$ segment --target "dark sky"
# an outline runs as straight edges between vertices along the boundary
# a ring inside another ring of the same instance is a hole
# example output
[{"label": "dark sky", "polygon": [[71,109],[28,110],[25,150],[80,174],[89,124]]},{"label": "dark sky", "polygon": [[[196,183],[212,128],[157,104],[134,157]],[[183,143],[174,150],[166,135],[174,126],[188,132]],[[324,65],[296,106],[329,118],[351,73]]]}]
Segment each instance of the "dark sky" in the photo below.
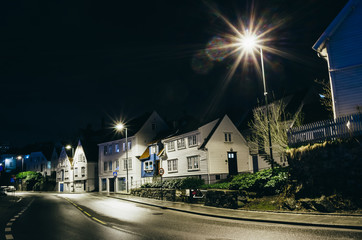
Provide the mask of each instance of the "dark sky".
[{"label": "dark sky", "polygon": [[185,112],[201,118],[213,118],[227,112],[232,118],[239,118],[241,114],[256,105],[256,98],[263,99],[262,83],[251,63],[245,68],[239,68],[230,80],[226,80],[227,73],[235,58],[231,57],[219,62],[199,57],[212,38],[231,31],[212,9],[216,9],[234,24],[238,23],[237,19],[247,20],[254,2],[256,19],[263,22],[263,28],[279,26],[268,35],[274,40],[268,44],[289,55],[281,56],[265,52],[265,68],[269,91],[273,91],[277,98],[311,85],[315,78],[328,78],[326,61],[319,59],[311,47],[328,25],[348,1],[314,0],[279,0],[257,1],[234,0],[206,1],[189,0],[181,1],[22,1],[3,0],[0,5],[0,142],[18,146],[39,141],[56,140],[71,136],[79,129],[91,124],[95,128],[99,128],[103,117],[108,124],[113,119],[122,118],[126,119],[145,112],[155,110],[168,119],[174,118]]}]

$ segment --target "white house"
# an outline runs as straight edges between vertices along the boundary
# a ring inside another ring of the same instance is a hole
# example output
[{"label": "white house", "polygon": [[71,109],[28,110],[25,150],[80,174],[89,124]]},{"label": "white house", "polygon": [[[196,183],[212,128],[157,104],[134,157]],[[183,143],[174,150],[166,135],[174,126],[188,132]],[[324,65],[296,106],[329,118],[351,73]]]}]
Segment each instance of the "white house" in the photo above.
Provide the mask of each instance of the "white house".
[{"label": "white house", "polygon": [[220,179],[224,179],[229,175],[235,175],[242,172],[250,172],[252,169],[251,158],[247,144],[244,138],[226,114],[224,117],[208,123],[193,130],[175,135],[171,137],[166,138],[161,142],[165,145],[165,150],[162,157],[161,166],[164,170],[163,178],[175,178],[192,176],[202,178],[208,183],[213,183]]},{"label": "white house", "polygon": [[64,147],[63,146],[59,157],[58,164],[56,172],[57,172],[56,176],[56,180],[59,192],[73,192],[74,190],[73,177],[73,172],[71,159],[68,156]]},{"label": "white house", "polygon": [[[99,192],[119,192],[126,191],[127,187],[127,170],[126,153],[127,151],[128,159],[128,185],[129,189],[138,187],[142,184],[141,175],[141,161],[138,159],[142,154],[148,145],[159,133],[168,129],[167,125],[161,117],[155,111],[150,114],[147,114],[133,120],[126,124],[127,132],[128,133],[127,142],[124,134],[122,138],[98,144],[99,150],[98,168],[99,182]],[[128,147],[126,151],[126,143]]]},{"label": "white house", "polygon": [[314,45],[313,48],[319,55],[327,60],[332,94],[334,118],[361,112],[362,108],[362,33],[362,0],[350,0],[342,10],[332,22]]},{"label": "white house", "polygon": [[[57,166],[56,170],[56,174],[57,190],[60,192],[83,192],[94,191],[97,186],[97,163],[95,162],[88,161],[87,154],[86,154],[83,146],[79,140],[76,148],[74,153],[73,158],[69,157],[64,146],[62,149],[59,157]],[[57,155],[56,154],[55,149],[53,152],[53,156]]]},{"label": "white house", "polygon": [[96,188],[96,179],[97,175],[96,168],[96,162],[89,162],[86,156],[86,154],[82,145],[80,141],[79,141],[73,157],[73,162],[74,178],[73,176],[74,182],[74,192],[85,192],[94,191]]}]

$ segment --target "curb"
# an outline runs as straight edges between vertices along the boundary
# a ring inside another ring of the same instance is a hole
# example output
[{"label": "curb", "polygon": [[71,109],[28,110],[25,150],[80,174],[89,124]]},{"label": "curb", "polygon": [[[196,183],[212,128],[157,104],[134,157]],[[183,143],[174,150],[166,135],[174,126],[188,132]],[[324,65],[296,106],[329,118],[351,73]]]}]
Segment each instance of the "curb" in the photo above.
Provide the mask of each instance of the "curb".
[{"label": "curb", "polygon": [[[120,197],[112,196],[108,195],[107,197],[118,199],[126,201],[145,205],[165,209],[182,212],[187,213],[204,216],[220,218],[225,219],[235,220],[239,220],[253,222],[273,223],[276,224],[286,224],[300,226],[321,227],[330,228],[347,229],[358,230],[362,230],[362,226],[340,225],[316,223],[294,222],[286,221],[274,220],[258,219],[239,217],[235,217],[223,215],[211,214],[193,211],[176,208],[157,205],[158,204],[148,203],[144,202]],[[283,214],[284,213],[278,212],[279,213]],[[303,213],[306,214],[308,213]]]}]

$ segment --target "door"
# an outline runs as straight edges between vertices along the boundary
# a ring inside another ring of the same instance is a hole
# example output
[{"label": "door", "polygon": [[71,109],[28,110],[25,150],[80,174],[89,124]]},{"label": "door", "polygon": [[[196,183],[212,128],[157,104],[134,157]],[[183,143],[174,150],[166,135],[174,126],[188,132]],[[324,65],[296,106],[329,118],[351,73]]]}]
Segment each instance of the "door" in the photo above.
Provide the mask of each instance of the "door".
[{"label": "door", "polygon": [[228,152],[228,161],[229,175],[237,175],[238,173],[237,163],[237,159],[236,152]]},{"label": "door", "polygon": [[253,155],[252,157],[253,165],[253,171],[254,173],[258,172],[258,167],[259,169],[258,164],[258,156],[257,155]]},{"label": "door", "polygon": [[109,192],[114,192],[114,181],[115,183],[114,179],[115,178],[109,178]]},{"label": "door", "polygon": [[59,191],[62,192],[64,191],[64,184],[62,183],[60,183],[59,187]]},{"label": "door", "polygon": [[126,189],[126,179],[123,177],[119,178],[118,179],[118,191],[125,191]]}]

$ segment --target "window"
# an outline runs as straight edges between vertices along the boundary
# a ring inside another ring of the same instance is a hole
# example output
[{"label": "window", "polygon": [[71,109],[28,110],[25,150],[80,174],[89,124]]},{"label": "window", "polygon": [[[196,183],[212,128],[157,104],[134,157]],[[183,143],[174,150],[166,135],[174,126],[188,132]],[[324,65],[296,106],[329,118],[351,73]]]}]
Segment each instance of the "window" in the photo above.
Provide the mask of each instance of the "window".
[{"label": "window", "polygon": [[132,147],[132,142],[130,140],[128,143],[128,149],[129,151]]},{"label": "window", "polygon": [[110,161],[109,164],[109,171],[112,171],[112,161]]},{"label": "window", "polygon": [[168,151],[174,151],[175,149],[175,142],[173,141],[171,142],[169,142],[167,143]]},{"label": "window", "polygon": [[122,143],[123,147],[123,151],[125,151],[126,147],[125,143]]},{"label": "window", "polygon": [[108,150],[107,146],[104,146],[103,149],[104,155],[107,155],[108,151],[106,150]]},{"label": "window", "polygon": [[112,145],[109,145],[108,148],[108,154],[112,154]]},{"label": "window", "polygon": [[85,167],[82,167],[81,170],[81,174],[83,178],[85,175]]},{"label": "window", "polygon": [[116,169],[114,170],[119,170],[119,161],[117,159],[115,162],[116,166]]},{"label": "window", "polygon": [[178,160],[176,159],[172,159],[174,160],[168,160],[167,162],[168,168],[168,172],[177,172],[178,168]]},{"label": "window", "polygon": [[69,179],[69,174],[68,170],[65,170],[65,180]]},{"label": "window", "polygon": [[156,148],[157,150],[157,146],[150,146],[150,154],[156,154],[157,153]]},{"label": "window", "polygon": [[78,177],[78,170],[77,166],[74,170],[74,176],[77,177]]},{"label": "window", "polygon": [[151,128],[153,129],[151,130],[156,130],[156,123],[152,123]]},{"label": "window", "polygon": [[179,139],[177,141],[177,147],[178,149],[182,149],[185,148],[185,139],[183,138]]},{"label": "window", "polygon": [[225,141],[226,142],[231,142],[232,141],[231,136],[233,134],[229,133],[224,133]]},{"label": "window", "polygon": [[103,178],[102,181],[102,191],[106,191],[107,189],[107,179]]},{"label": "window", "polygon": [[104,171],[107,171],[107,162],[104,162]]},{"label": "window", "polygon": [[153,162],[151,161],[145,161],[144,164],[144,170],[147,171],[152,171],[153,169]]},{"label": "window", "polygon": [[199,170],[199,168],[200,156],[190,156],[192,157],[187,157],[188,166],[188,170]]},{"label": "window", "polygon": [[188,146],[190,147],[198,145],[197,144],[197,136],[195,135],[191,136],[189,136],[188,139]]},{"label": "window", "polygon": [[[132,158],[128,158],[128,162],[129,160],[128,165],[128,169],[132,169]],[[122,169],[126,170],[127,168],[127,162],[125,158],[124,161],[122,162],[124,162],[123,166],[124,168]]]},{"label": "window", "polygon": [[116,145],[115,143],[115,152],[118,153],[120,151],[118,142]]}]

